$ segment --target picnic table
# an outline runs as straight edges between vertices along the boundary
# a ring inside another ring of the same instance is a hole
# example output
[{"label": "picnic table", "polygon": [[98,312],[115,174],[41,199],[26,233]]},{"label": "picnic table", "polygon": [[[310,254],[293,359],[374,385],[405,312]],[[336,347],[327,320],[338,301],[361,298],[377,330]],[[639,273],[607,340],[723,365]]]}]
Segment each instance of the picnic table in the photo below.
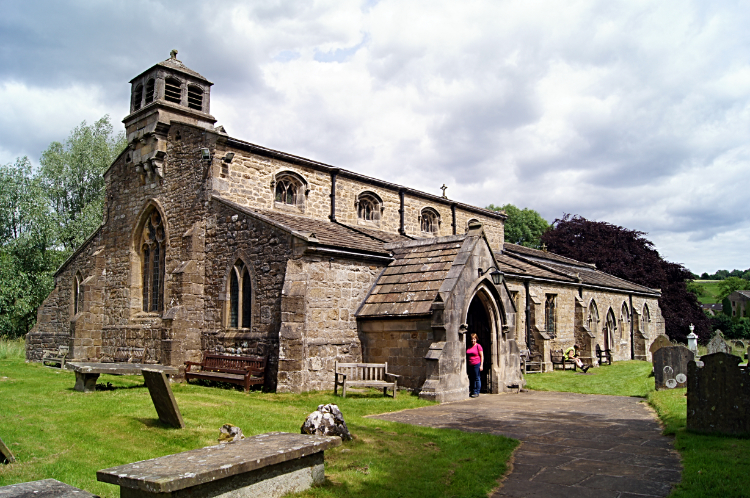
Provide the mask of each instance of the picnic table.
[{"label": "picnic table", "polygon": [[142,369],[146,368],[163,372],[167,375],[175,375],[179,372],[176,367],[154,364],[128,363],[99,363],[77,362],[68,362],[66,367],[76,373],[76,379],[75,390],[82,392],[91,392],[95,391],[96,382],[100,374],[119,375],[142,375]]}]

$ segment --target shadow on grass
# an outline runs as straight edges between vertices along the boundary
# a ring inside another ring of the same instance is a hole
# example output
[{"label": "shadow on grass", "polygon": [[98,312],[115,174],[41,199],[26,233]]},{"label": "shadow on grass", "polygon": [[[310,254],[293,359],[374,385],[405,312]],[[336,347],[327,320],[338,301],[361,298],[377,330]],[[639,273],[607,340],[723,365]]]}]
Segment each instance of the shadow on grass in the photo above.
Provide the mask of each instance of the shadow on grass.
[{"label": "shadow on grass", "polygon": [[183,429],[174,427],[163,422],[157,418],[151,418],[133,417],[133,419],[139,422],[144,426],[150,428],[156,428],[160,429],[177,431]]}]

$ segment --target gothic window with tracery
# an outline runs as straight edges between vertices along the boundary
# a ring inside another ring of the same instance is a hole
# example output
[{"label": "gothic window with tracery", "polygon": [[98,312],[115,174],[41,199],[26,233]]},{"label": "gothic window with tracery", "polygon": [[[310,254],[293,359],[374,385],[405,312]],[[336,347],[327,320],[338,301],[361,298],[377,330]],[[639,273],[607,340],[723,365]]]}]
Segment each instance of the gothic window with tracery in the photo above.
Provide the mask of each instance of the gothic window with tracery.
[{"label": "gothic window with tracery", "polygon": [[242,261],[238,261],[232,268],[230,272],[229,287],[229,319],[228,324],[230,328],[251,328],[252,304],[252,289],[250,273],[247,267]]},{"label": "gothic window with tracery", "polygon": [[165,231],[163,221],[159,212],[155,208],[148,217],[142,230],[141,239],[143,311],[148,312],[159,312],[163,310],[163,295],[165,255]]},{"label": "gothic window with tracery", "polygon": [[556,336],[556,295],[548,294],[545,301],[545,318],[546,330],[552,339]]},{"label": "gothic window with tracery", "polygon": [[615,315],[612,309],[610,308],[607,314],[606,321],[605,342],[606,340],[605,349],[611,349],[614,344],[614,334],[617,328],[616,320]]},{"label": "gothic window with tracery", "polygon": [[622,307],[621,316],[621,321],[620,336],[621,340],[625,339],[626,328],[630,321],[630,316],[629,309],[627,303],[623,303]]},{"label": "gothic window with tracery", "polygon": [[596,328],[599,321],[598,309],[596,305],[595,301],[592,300],[589,306],[587,320],[587,325],[590,332],[594,333],[596,332],[595,328]]},{"label": "gothic window with tracery", "polygon": [[649,333],[648,332],[649,324],[651,320],[650,315],[649,309],[646,303],[644,305],[642,317],[642,332],[645,334]]},{"label": "gothic window with tracery", "polygon": [[374,222],[378,222],[380,219],[382,201],[373,193],[366,192],[359,195],[357,201],[357,214],[359,220]]},{"label": "gothic window with tracery", "polygon": [[430,208],[424,208],[421,213],[421,231],[425,233],[429,233],[437,236],[439,229],[439,217],[438,213],[434,210]]}]

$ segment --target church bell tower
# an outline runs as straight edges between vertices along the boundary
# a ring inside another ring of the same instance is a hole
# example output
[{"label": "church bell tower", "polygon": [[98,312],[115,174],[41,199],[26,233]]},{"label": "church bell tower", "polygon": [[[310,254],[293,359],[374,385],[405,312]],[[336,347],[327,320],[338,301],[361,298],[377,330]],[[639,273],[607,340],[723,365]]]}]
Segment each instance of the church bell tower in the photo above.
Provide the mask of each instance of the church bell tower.
[{"label": "church bell tower", "polygon": [[212,130],[216,120],[210,113],[210,88],[214,84],[198,73],[188,68],[177,57],[177,50],[172,50],[168,59],[153,66],[131,80],[131,91],[130,114],[122,121],[125,125],[128,144],[132,152],[131,159],[137,173],[145,179],[163,178],[164,173],[163,168],[166,155],[166,136],[170,125],[173,121],[186,123]]}]

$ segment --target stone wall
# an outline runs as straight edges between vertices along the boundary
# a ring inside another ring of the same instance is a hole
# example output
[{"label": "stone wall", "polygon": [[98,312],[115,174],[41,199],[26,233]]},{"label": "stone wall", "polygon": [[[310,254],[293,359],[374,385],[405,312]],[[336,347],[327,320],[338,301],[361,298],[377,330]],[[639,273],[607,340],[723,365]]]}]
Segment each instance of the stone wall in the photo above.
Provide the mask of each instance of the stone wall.
[{"label": "stone wall", "polygon": [[426,362],[424,358],[434,340],[431,324],[431,318],[422,319],[385,319],[364,321],[360,323],[360,334],[362,338],[363,358],[364,362],[379,363],[388,362],[388,371],[393,374],[400,375],[399,386],[414,390],[420,390],[426,379]]},{"label": "stone wall", "polygon": [[288,261],[282,300],[282,321],[279,333],[280,341],[280,361],[278,390],[284,392],[332,389],[336,362],[352,362],[363,361],[362,347],[355,313],[384,266],[361,261],[312,257],[307,256],[300,259]]}]

